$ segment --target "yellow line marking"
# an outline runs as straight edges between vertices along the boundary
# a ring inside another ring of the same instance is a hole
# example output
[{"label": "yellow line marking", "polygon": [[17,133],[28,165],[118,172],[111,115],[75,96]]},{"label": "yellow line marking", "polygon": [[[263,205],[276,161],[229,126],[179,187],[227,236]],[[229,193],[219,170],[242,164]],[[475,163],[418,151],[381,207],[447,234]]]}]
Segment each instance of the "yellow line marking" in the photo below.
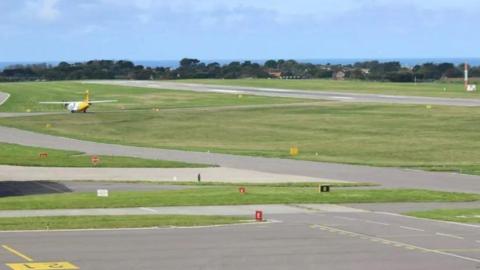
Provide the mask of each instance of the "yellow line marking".
[{"label": "yellow line marking", "polygon": [[382,238],[374,237],[359,233],[352,232],[331,227],[321,225],[317,225],[313,228],[324,228],[329,229],[330,232],[335,233],[345,232],[349,232],[358,236],[362,239],[369,240],[373,242],[378,242],[389,241],[393,245],[399,247],[420,251],[422,252],[433,253],[441,255],[453,257],[473,262],[480,263],[480,259],[473,258],[459,255],[440,250],[432,249],[425,248],[409,244]]},{"label": "yellow line marking", "polygon": [[2,245],[3,248],[12,253],[15,255],[16,255],[30,262],[34,260],[29,257],[10,247],[6,245]]},{"label": "yellow line marking", "polygon": [[79,269],[78,267],[68,262],[42,262],[38,263],[11,263],[6,265],[11,268],[13,270],[74,270]]}]

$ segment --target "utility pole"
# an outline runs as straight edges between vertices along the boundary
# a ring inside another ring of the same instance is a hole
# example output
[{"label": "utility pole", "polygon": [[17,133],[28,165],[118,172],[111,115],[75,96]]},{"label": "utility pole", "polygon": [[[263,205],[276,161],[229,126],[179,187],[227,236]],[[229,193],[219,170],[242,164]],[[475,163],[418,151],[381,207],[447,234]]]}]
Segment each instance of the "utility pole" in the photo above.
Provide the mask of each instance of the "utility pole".
[{"label": "utility pole", "polygon": [[467,92],[468,89],[468,66],[467,62],[465,62],[464,67],[464,87]]}]

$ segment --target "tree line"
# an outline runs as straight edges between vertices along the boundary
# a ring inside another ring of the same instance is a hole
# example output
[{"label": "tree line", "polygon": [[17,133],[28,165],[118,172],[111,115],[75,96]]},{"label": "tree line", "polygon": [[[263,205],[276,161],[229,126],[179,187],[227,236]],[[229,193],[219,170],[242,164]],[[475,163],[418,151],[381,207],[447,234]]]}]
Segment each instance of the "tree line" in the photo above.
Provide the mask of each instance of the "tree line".
[{"label": "tree line", "polygon": [[[140,65],[135,65],[132,61],[96,60],[74,63],[61,62],[57,65],[40,64],[20,65],[9,66],[0,72],[0,81],[23,81],[56,80],[109,79],[162,80],[170,79],[213,78],[237,79],[242,78],[272,78],[295,79],[306,79],[325,78],[399,82],[432,81],[444,78],[463,78],[463,65],[455,65],[451,63],[426,63],[412,67],[406,67],[395,61],[386,62],[374,61],[367,61],[344,65],[336,64],[320,64],[304,63],[293,60],[269,60],[261,64],[250,61],[233,61],[227,64],[211,63],[206,63],[190,58],[183,58],[177,68],[161,67],[147,67]],[[480,66],[470,67],[470,77],[480,77]]]}]

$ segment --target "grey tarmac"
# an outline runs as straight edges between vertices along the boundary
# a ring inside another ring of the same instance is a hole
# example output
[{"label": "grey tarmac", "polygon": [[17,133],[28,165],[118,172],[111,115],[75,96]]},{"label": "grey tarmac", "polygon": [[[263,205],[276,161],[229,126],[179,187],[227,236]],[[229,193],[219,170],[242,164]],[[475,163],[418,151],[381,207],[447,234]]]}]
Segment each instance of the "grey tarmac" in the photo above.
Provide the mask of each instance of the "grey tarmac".
[{"label": "grey tarmac", "polygon": [[[434,269],[438,270],[465,269],[477,269],[480,265],[480,232],[479,227],[425,220],[389,214],[366,212],[316,212],[318,213],[276,214],[266,214],[267,218],[278,222],[191,228],[163,228],[107,230],[21,232],[0,232],[1,244],[14,249],[35,262],[69,262],[83,269],[101,270],[136,269],[152,270],[165,269],[351,269],[369,269],[374,270],[395,269]],[[4,249],[0,254],[0,263],[27,263],[26,259]]]},{"label": "grey tarmac", "polygon": [[90,81],[82,81],[82,83],[89,83],[141,87],[159,89],[165,89],[200,92],[208,92],[230,94],[239,94],[278,97],[336,101],[349,102],[383,103],[394,104],[407,104],[430,105],[461,106],[480,106],[480,99],[452,98],[427,97],[373,94],[351,93],[345,92],[323,91],[318,91],[291,89],[265,88],[236,86],[209,85],[207,84],[182,83],[171,81],[147,81],[125,80],[92,80]]},{"label": "grey tarmac", "polygon": [[220,167],[254,171],[276,174],[285,174],[293,176],[301,176],[322,179],[358,182],[369,182],[376,183],[389,188],[419,188],[435,190],[480,193],[480,176],[441,172],[431,172],[409,169],[376,167],[307,161],[288,159],[254,157],[202,152],[195,152],[108,144],[73,139],[43,134],[6,127],[0,127],[0,142],[14,143],[22,145],[43,147],[56,149],[80,151],[90,155],[106,155],[136,157],[150,159],[168,160],[219,165]]}]

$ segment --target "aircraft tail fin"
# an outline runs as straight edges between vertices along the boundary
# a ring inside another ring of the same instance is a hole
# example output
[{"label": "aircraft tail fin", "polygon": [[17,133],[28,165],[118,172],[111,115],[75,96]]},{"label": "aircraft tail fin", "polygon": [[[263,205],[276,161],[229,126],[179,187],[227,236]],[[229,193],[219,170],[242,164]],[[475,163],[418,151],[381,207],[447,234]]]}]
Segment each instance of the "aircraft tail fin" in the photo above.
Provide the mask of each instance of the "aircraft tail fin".
[{"label": "aircraft tail fin", "polygon": [[89,101],[89,90],[86,90],[84,97],[84,102],[88,103]]}]

